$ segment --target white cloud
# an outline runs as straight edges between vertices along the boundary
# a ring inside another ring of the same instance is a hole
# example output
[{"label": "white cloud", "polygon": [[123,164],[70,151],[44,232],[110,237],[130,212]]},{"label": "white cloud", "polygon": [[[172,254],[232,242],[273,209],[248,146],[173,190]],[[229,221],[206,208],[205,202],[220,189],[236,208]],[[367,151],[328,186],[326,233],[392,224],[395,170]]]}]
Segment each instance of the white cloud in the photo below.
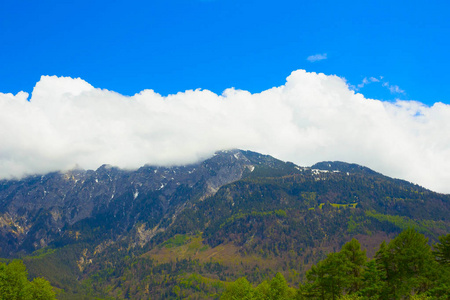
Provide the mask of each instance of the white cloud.
[{"label": "white cloud", "polygon": [[368,77],[370,78],[365,77],[360,84],[357,85],[356,90],[358,90],[371,83],[378,82],[383,78],[380,75],[380,79],[373,77]]},{"label": "white cloud", "polygon": [[307,60],[310,62],[314,62],[327,59],[327,53],[322,53],[324,54],[318,54],[312,55],[307,57]]},{"label": "white cloud", "polygon": [[380,78],[371,77],[367,78],[367,77],[364,78],[361,83],[359,83],[356,87],[352,86],[351,87],[352,90],[358,91],[367,85],[373,83],[377,83],[381,84],[381,86],[386,88],[393,94],[405,94],[405,90],[400,89],[400,87],[396,85],[390,85],[388,81],[383,81],[383,76],[378,77]]},{"label": "white cloud", "polygon": [[399,88],[399,86],[395,85],[390,85],[389,82],[383,82],[382,86],[385,87],[393,94],[397,93],[398,94],[405,94],[405,91]]},{"label": "white cloud", "polygon": [[357,88],[360,89],[364,87],[366,85],[370,83],[370,81],[365,77],[360,84],[357,85]]},{"label": "white cloud", "polygon": [[430,107],[414,101],[399,101],[392,103],[369,99],[351,90],[343,78],[297,70],[289,76],[285,85],[254,94],[242,90],[226,89],[221,96],[207,90],[186,91],[164,97],[148,89],[129,98],[114,92],[95,88],[81,79],[62,78],[43,76],[36,85],[29,101],[26,93],[0,94],[0,177],[5,178],[72,168],[77,165],[89,169],[94,169],[105,163],[125,168],[136,168],[147,163],[161,165],[184,164],[194,162],[212,155],[216,150],[234,148],[248,149],[264,153],[305,166],[324,160],[338,160],[362,164],[390,176],[402,178],[441,192],[450,192],[450,135],[450,105],[437,103]]}]

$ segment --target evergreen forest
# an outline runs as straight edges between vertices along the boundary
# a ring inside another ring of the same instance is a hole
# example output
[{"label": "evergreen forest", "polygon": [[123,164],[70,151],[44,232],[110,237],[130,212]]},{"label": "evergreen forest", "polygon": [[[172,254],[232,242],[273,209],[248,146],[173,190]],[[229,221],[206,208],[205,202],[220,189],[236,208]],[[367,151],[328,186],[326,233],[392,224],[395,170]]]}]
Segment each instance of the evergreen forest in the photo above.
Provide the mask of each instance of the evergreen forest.
[{"label": "evergreen forest", "polygon": [[240,278],[228,285],[220,299],[348,299],[450,299],[450,234],[440,237],[440,243],[435,244],[433,252],[428,244],[427,238],[413,229],[407,229],[401,233],[389,243],[382,242],[374,258],[369,260],[357,240],[353,239],[342,247],[341,251],[328,254],[326,258],[315,265],[306,273],[306,279],[297,289],[290,287],[281,273],[277,273],[271,280],[266,280],[255,287],[244,277]]}]

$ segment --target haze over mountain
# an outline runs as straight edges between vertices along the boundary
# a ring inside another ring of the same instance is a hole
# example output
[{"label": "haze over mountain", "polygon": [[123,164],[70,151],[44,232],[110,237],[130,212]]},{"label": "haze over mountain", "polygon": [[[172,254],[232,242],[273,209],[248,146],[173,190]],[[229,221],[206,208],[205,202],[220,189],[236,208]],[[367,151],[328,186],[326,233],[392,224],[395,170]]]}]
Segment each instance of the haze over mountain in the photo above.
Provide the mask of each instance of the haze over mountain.
[{"label": "haze over mountain", "polygon": [[195,163],[211,156],[216,150],[237,148],[254,150],[302,165],[311,165],[317,161],[336,160],[361,164],[393,177],[402,178],[439,192],[450,193],[450,159],[450,105],[437,103],[430,107],[415,101],[386,102],[367,98],[356,92],[340,77],[297,70],[291,74],[284,85],[253,94],[244,90],[227,89],[221,95],[205,90],[191,90],[164,97],[151,90],[145,90],[131,97],[94,87],[80,78],[45,76],[37,83],[31,96],[22,92],[15,95],[0,93],[0,178],[10,178],[75,168],[96,169],[104,163],[128,169],[135,169],[145,164],[165,166]]}]

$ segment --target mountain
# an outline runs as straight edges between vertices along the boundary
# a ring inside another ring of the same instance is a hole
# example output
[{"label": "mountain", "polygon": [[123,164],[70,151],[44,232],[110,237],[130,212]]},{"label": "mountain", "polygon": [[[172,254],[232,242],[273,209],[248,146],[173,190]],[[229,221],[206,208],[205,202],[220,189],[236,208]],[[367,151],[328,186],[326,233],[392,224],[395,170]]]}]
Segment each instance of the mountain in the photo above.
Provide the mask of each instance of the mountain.
[{"label": "mountain", "polygon": [[102,228],[101,232],[94,239],[107,237],[114,238],[129,231],[138,223],[144,221],[146,228],[159,227],[164,218],[175,218],[180,211],[194,202],[213,194],[223,185],[238,180],[254,166],[240,151],[224,151],[199,164],[167,168],[161,167],[146,166],[134,171],[128,171],[105,165],[94,171],[75,170],[64,173],[52,173],[40,176],[33,176],[20,180],[0,180],[0,252],[2,256],[9,256],[19,252],[29,253],[46,246],[57,240],[61,241],[80,238],[76,228],[85,226]]},{"label": "mountain", "polygon": [[105,165],[94,171],[75,170],[63,173],[54,173],[17,180],[0,180],[0,255],[5,258],[22,257],[32,276],[45,276],[54,285],[65,290],[61,298],[99,297],[136,298],[166,298],[181,295],[215,299],[227,282],[243,275],[255,284],[280,270],[293,286],[301,281],[306,270],[329,252],[336,251],[353,237],[357,237],[371,256],[382,239],[388,240],[405,228],[414,227],[433,241],[450,230],[450,196],[436,193],[402,180],[389,178],[365,167],[341,162],[322,162],[310,167],[302,167],[254,152],[238,150],[218,151],[213,157],[200,163],[187,166],[169,167],[145,166],[135,171],[123,170]]}]

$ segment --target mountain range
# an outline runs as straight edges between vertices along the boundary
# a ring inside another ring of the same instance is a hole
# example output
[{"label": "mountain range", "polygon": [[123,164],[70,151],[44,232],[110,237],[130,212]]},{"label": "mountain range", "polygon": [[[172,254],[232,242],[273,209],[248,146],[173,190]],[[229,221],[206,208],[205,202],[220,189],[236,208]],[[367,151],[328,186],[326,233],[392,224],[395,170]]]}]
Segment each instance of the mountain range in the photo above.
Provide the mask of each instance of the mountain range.
[{"label": "mountain range", "polygon": [[30,276],[43,276],[60,290],[60,299],[77,299],[99,297],[144,299],[149,298],[176,298],[180,291],[186,296],[201,298],[217,298],[227,282],[244,275],[254,284],[281,271],[292,286],[298,285],[311,265],[324,258],[327,253],[338,251],[342,245],[356,236],[369,255],[373,255],[382,240],[388,240],[406,228],[413,227],[434,242],[441,235],[448,233],[450,228],[450,195],[439,194],[403,180],[390,178],[363,166],[341,162],[322,162],[309,167],[303,167],[265,155],[249,151],[231,150],[217,152],[214,156],[200,163],[184,166],[167,167],[145,166],[137,170],[123,170],[106,164],[95,170],[76,170],[31,176],[18,180],[0,180],[0,256],[6,259],[21,257],[27,266]]}]

